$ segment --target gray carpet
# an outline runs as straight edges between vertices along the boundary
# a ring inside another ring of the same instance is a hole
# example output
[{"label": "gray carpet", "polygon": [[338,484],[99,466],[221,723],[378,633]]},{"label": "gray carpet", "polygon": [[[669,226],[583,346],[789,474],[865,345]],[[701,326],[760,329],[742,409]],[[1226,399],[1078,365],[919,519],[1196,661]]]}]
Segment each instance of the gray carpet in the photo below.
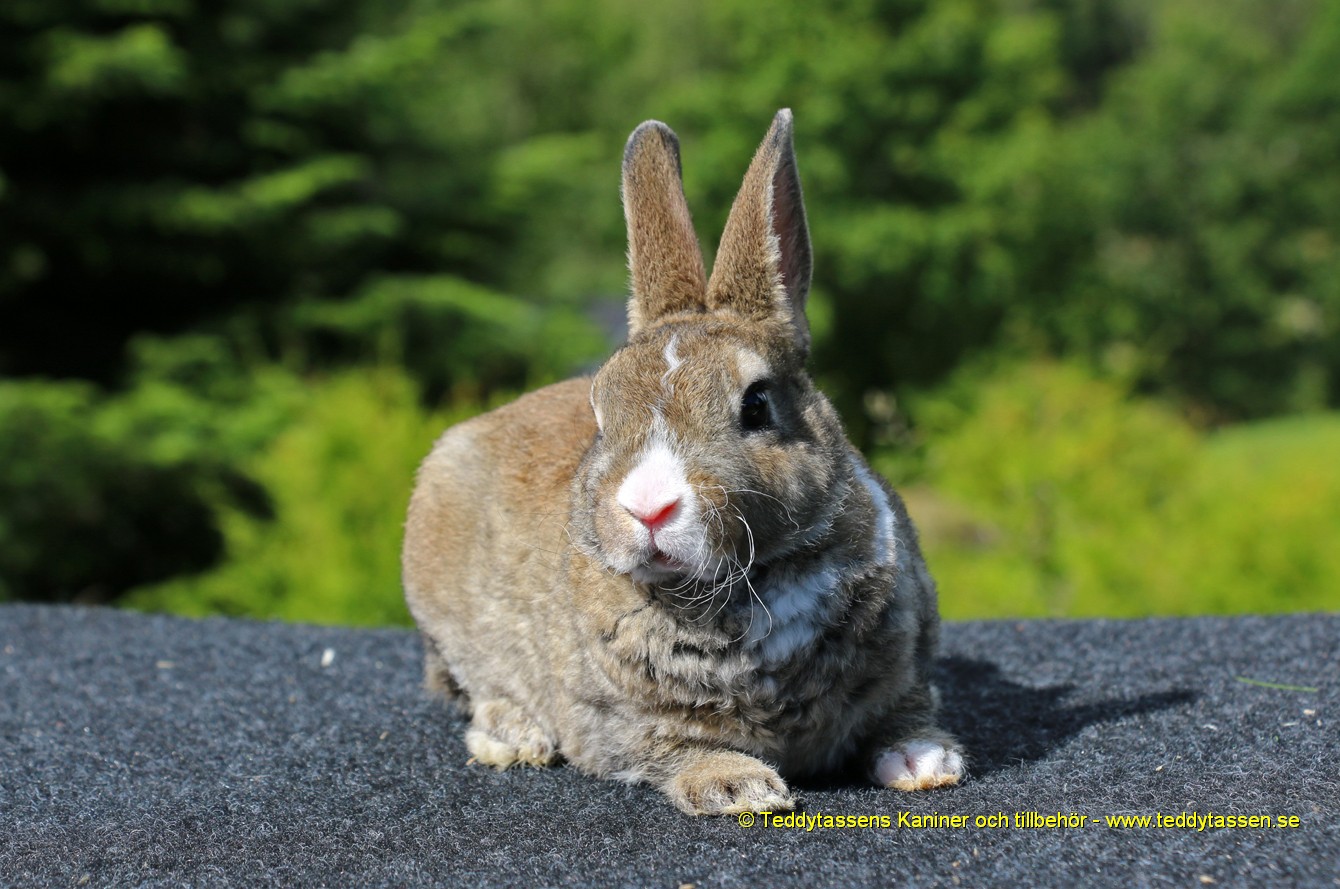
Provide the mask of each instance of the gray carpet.
[{"label": "gray carpet", "polygon": [[[0,605],[0,884],[18,886],[249,885],[315,886],[624,885],[658,886],[855,885],[1340,885],[1340,614],[1183,620],[959,623],[945,626],[940,674],[948,726],[963,738],[972,756],[970,778],[958,788],[912,795],[842,784],[802,786],[798,797],[806,816],[887,817],[889,827],[742,827],[735,818],[695,819],[679,814],[651,789],[596,781],[567,768],[497,772],[468,764],[459,722],[420,692],[418,637],[406,631],[340,629],[228,620],[195,621],[106,610]],[[1268,816],[1271,827],[1108,827],[1105,816]],[[1021,812],[1082,816],[1083,827],[1025,826]],[[913,826],[916,815],[968,815],[964,826]],[[1010,826],[977,827],[974,819],[1000,813]]]}]

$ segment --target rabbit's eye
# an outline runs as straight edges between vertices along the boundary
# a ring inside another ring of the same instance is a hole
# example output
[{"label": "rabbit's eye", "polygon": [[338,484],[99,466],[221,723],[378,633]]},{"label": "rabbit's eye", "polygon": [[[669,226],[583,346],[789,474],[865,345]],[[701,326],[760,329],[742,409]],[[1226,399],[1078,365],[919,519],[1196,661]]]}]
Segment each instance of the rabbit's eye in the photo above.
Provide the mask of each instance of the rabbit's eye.
[{"label": "rabbit's eye", "polygon": [[745,393],[742,400],[740,417],[742,426],[745,431],[755,431],[769,428],[772,424],[767,385],[764,380],[751,385]]}]

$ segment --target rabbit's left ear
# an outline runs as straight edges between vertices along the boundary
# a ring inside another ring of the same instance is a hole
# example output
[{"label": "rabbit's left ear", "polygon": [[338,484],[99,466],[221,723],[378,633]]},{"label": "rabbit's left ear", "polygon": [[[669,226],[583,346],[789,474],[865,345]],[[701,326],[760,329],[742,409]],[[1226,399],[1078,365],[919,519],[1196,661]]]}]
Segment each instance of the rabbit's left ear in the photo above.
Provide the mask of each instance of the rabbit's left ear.
[{"label": "rabbit's left ear", "polygon": [[808,352],[810,337],[804,311],[811,280],[812,256],[800,182],[794,155],[791,111],[785,108],[777,113],[769,132],[754,157],[729,215],[707,290],[708,309],[726,311],[756,320],[779,320],[791,325],[796,344],[803,354]]}]

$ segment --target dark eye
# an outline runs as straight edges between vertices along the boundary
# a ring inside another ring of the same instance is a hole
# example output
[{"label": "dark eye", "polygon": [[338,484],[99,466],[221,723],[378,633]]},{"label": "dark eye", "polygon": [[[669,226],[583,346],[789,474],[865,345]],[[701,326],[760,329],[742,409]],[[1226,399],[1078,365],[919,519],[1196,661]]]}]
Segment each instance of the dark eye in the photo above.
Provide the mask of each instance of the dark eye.
[{"label": "dark eye", "polygon": [[769,402],[769,395],[766,381],[761,381],[753,384],[747,389],[742,399],[740,419],[742,428],[746,431],[755,431],[769,428],[772,424],[772,420]]}]

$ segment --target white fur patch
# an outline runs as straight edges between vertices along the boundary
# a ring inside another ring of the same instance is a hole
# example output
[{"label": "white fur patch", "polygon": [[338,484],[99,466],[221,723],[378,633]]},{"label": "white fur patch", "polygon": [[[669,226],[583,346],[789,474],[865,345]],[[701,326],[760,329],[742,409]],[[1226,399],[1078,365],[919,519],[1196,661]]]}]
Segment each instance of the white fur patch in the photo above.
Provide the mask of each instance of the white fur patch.
[{"label": "white fur patch", "polygon": [[682,362],[677,353],[677,345],[678,335],[672,335],[663,352],[663,356],[667,365],[667,369],[661,377],[662,384],[669,391],[673,392],[673,387],[669,380],[670,375],[680,367]]},{"label": "white fur patch", "polygon": [[852,468],[858,479],[869,493],[876,512],[875,532],[876,550],[876,560],[885,565],[897,557],[897,544],[894,515],[887,496],[883,488],[871,473],[857,457],[851,455],[850,460]]},{"label": "white fur patch", "polygon": [[594,386],[592,386],[589,395],[589,400],[595,419],[598,429],[603,431],[603,420],[601,412],[595,401],[594,394]]},{"label": "white fur patch", "polygon": [[[822,565],[801,575],[780,575],[756,592],[766,605],[767,611],[755,601],[753,608],[753,619],[745,642],[755,647],[763,664],[774,665],[790,659],[812,642],[822,628],[825,599],[837,589],[843,580],[837,568]],[[869,494],[876,513],[874,532],[876,561],[886,564],[902,555],[897,544],[895,517],[889,499],[881,485],[859,459],[853,456],[851,462],[854,474]]]},{"label": "white fur patch", "polygon": [[810,643],[821,630],[825,599],[841,584],[841,573],[833,567],[824,567],[799,576],[785,576],[757,591],[767,608],[766,612],[757,602],[753,607],[753,620],[746,642],[756,648],[763,663],[769,665],[785,662]]},{"label": "white fur patch", "polygon": [[739,348],[737,352],[737,367],[740,380],[747,386],[766,378],[769,374],[770,369],[767,363],[761,356],[749,349]]},{"label": "white fur patch", "polygon": [[884,751],[874,761],[871,772],[872,779],[882,786],[907,791],[932,788],[957,783],[963,774],[963,762],[959,751],[948,749],[936,742],[914,739],[902,743],[899,747]]},{"label": "white fur patch", "polygon": [[[774,625],[772,630],[762,639],[758,647],[760,656],[764,665],[774,665],[784,663],[788,660],[799,650],[812,642],[818,630],[817,624],[798,621],[778,627]],[[766,631],[766,627],[761,626],[751,632],[751,636],[757,631]],[[762,615],[762,620],[766,620],[766,615]]]},{"label": "white fur patch", "polygon": [[[700,520],[701,507],[688,481],[685,463],[673,446],[673,438],[661,416],[656,414],[653,420],[652,433],[631,470],[620,485],[615,497],[617,504],[630,516],[624,527],[631,536],[633,562],[622,569],[631,572],[636,580],[649,581],[675,573],[697,573],[705,547],[705,531]],[[655,551],[668,556],[674,564],[668,566],[644,563]],[[673,506],[668,516],[648,528],[645,520]]]}]

